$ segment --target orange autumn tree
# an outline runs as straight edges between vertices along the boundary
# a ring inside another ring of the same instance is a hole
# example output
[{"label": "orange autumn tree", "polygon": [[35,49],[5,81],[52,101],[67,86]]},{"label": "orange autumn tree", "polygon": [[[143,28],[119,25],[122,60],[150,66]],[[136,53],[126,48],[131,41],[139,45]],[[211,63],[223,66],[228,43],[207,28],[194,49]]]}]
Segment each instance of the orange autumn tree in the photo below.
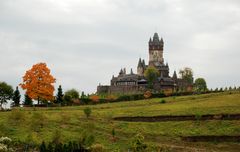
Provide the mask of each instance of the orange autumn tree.
[{"label": "orange autumn tree", "polygon": [[39,63],[34,65],[33,65],[31,69],[27,71],[23,77],[23,83],[20,84],[23,90],[26,90],[26,93],[30,98],[38,101],[38,105],[40,100],[45,100],[50,101],[54,99],[53,92],[54,94],[54,88],[53,83],[55,83],[55,78],[50,74],[50,70],[47,66],[46,63]]}]

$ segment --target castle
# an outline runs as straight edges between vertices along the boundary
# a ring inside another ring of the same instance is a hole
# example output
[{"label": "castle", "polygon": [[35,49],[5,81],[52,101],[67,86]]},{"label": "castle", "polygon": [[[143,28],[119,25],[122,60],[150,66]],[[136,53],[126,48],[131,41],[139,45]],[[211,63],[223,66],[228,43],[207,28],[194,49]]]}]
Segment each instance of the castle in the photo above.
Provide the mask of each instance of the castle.
[{"label": "castle", "polygon": [[164,42],[162,38],[160,40],[157,33],[155,33],[153,37],[149,40],[148,44],[149,48],[149,61],[148,65],[145,64],[145,60],[140,58],[138,62],[137,70],[137,74],[133,73],[133,72],[132,68],[129,74],[126,73],[126,69],[125,68],[120,70],[119,74],[116,78],[114,75],[111,80],[110,86],[103,85],[99,85],[97,88],[97,93],[99,94],[103,93],[114,94],[127,94],[142,93],[149,89],[147,80],[144,76],[144,72],[149,66],[153,66],[154,67],[158,70],[160,74],[157,79],[154,83],[153,86],[153,90],[156,92],[165,91],[169,91],[171,92],[179,90],[186,90],[190,88],[191,88],[192,84],[190,84],[186,81],[177,77],[177,74],[175,70],[173,76],[169,76],[169,68],[168,63],[164,62],[163,54],[164,46]]}]

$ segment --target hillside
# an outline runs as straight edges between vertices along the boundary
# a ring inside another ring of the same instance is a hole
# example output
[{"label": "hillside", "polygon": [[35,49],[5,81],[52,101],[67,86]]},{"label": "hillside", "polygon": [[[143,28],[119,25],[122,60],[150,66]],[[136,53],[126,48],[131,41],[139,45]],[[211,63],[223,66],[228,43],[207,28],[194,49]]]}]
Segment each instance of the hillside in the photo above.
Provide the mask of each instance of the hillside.
[{"label": "hillside", "polygon": [[[86,131],[94,134],[96,139],[95,143],[100,143],[106,147],[107,151],[112,151],[118,149],[122,151],[127,151],[131,138],[135,135],[140,132],[144,135],[146,143],[152,143],[171,147],[175,151],[181,151],[184,149],[187,151],[201,150],[216,151],[234,151],[240,148],[240,143],[228,142],[229,143],[203,142],[199,143],[185,142],[181,141],[180,136],[221,135],[240,135],[240,120],[230,120],[194,121],[140,122],[134,122],[114,121],[112,117],[127,116],[146,116],[169,115],[195,115],[197,116],[207,114],[240,114],[240,92],[232,93],[221,93],[176,97],[163,98],[167,103],[161,103],[161,99],[157,98],[153,99],[127,102],[107,103],[103,104],[82,106],[49,108],[26,108],[16,109],[11,112],[0,112],[0,136],[8,136],[16,141],[27,142],[30,140],[38,144],[43,141],[51,141],[57,129],[61,131],[61,141],[69,141],[78,140],[80,135]],[[93,110],[91,116],[87,119],[83,111],[85,107],[89,107]],[[115,143],[111,139],[113,127],[115,130],[117,139]]]}]

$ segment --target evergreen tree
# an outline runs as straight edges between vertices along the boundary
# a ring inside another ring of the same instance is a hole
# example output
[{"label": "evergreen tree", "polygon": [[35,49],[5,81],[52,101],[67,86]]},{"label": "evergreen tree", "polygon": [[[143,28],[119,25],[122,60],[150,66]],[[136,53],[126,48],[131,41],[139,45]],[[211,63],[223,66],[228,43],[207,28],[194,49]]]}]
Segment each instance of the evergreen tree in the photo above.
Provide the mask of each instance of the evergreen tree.
[{"label": "evergreen tree", "polygon": [[61,85],[59,85],[58,90],[56,97],[56,103],[58,103],[62,104],[63,102],[63,95],[64,97]]},{"label": "evergreen tree", "polygon": [[228,89],[229,88],[225,87],[224,91],[228,91]]},{"label": "evergreen tree", "polygon": [[84,91],[81,92],[81,97],[79,98],[83,99],[87,96],[84,94]]},{"label": "evergreen tree", "polygon": [[32,105],[33,103],[32,99],[26,94],[25,93],[24,103],[22,104],[27,105]]},{"label": "evergreen tree", "polygon": [[43,141],[40,147],[40,152],[47,152],[47,149],[44,141]]},{"label": "evergreen tree", "polygon": [[20,93],[17,86],[16,89],[13,94],[13,98],[12,96],[14,102],[13,105],[14,106],[19,106],[20,102],[20,99],[21,97]]}]

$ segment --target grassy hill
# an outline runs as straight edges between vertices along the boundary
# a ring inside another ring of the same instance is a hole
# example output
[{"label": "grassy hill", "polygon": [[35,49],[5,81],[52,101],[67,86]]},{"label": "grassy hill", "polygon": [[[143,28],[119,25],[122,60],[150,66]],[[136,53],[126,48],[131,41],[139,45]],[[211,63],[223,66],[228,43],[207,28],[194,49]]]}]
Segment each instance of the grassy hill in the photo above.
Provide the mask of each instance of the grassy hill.
[{"label": "grassy hill", "polygon": [[[144,100],[93,105],[68,107],[42,108],[26,108],[16,109],[9,112],[0,112],[0,136],[7,136],[15,140],[26,142],[32,141],[39,145],[43,141],[51,141],[57,129],[61,132],[61,140],[63,141],[78,140],[83,132],[89,132],[95,135],[96,143],[100,143],[106,147],[107,151],[112,151],[118,149],[121,151],[127,151],[131,138],[139,132],[143,134],[147,143],[150,143],[172,147],[173,151],[195,151],[196,149],[201,151],[234,151],[240,148],[240,143],[218,143],[214,142],[206,143],[196,143],[184,142],[180,140],[180,136],[211,135],[240,135],[240,121],[236,120],[230,121],[225,120],[199,121],[153,122],[133,122],[113,121],[112,117],[123,116],[144,116],[167,115],[185,115],[190,114],[194,115],[213,114],[231,114],[240,113],[240,92],[236,92],[232,93],[215,93],[211,94],[163,98],[167,103],[161,103],[159,98]],[[85,107],[90,107],[92,111],[91,117],[87,119],[83,111]],[[118,141],[114,142],[111,139],[112,129],[115,129],[117,140]]]}]

